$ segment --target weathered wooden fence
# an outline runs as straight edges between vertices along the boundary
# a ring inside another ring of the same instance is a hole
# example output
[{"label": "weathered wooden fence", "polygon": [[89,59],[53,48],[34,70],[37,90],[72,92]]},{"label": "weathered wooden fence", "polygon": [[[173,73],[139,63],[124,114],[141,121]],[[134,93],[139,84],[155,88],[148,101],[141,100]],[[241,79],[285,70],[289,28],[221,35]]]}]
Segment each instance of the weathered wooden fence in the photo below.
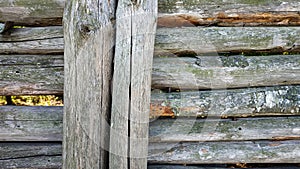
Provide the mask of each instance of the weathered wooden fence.
[{"label": "weathered wooden fence", "polygon": [[[300,50],[300,2],[293,0],[236,1],[232,0],[222,1],[215,0],[210,2],[191,0],[187,1],[159,0],[159,15],[153,64],[151,109],[150,118],[148,163],[150,168],[173,168],[177,165],[202,164],[222,164],[218,168],[225,168],[225,164],[248,163],[299,163],[300,155],[300,58],[298,54]],[[0,96],[36,94],[63,94],[63,76],[64,72],[62,15],[65,1],[59,0],[39,1],[25,0],[0,1],[0,22],[6,23],[5,31],[0,35]],[[0,106],[0,167],[5,168],[57,168],[61,167],[63,107],[40,107]],[[27,26],[24,28],[15,28],[11,26]],[[195,165],[189,168],[202,168]],[[155,118],[161,116],[173,118]]]}]

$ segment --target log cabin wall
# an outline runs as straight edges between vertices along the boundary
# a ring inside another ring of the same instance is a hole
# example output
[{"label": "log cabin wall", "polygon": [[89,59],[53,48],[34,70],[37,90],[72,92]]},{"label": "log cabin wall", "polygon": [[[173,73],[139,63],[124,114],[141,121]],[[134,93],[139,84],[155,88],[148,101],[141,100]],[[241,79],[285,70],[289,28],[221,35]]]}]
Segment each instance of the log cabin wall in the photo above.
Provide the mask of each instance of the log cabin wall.
[{"label": "log cabin wall", "polygon": [[[159,0],[159,14],[152,79],[152,92],[150,120],[149,168],[157,169],[162,168],[210,168],[245,167],[295,168],[299,162],[300,153],[300,76],[300,26],[300,2],[293,0],[265,0],[261,1],[251,0],[215,0],[211,1],[193,0]],[[64,6],[64,0],[5,0],[0,2],[0,20],[1,24],[0,47],[0,96],[63,94],[63,33],[61,23]],[[0,168],[61,168],[62,119],[63,107],[19,106],[0,106]]]}]

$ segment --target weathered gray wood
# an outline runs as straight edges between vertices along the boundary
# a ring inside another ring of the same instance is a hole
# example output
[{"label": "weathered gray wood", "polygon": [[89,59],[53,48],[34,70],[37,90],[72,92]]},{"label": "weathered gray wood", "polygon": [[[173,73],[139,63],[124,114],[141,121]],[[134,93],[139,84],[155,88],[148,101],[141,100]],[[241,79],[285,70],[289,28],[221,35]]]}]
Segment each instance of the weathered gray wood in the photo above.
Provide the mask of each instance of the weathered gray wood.
[{"label": "weathered gray wood", "polygon": [[[171,142],[194,141],[221,141],[244,140],[277,140],[300,139],[299,134],[300,118],[292,116],[291,117],[247,118],[236,118],[234,122],[230,119],[211,118],[203,119],[190,118],[164,119],[151,120],[149,142]],[[0,141],[62,141],[62,107],[38,107],[0,106]]]},{"label": "weathered gray wood", "polygon": [[[300,34],[300,27],[220,27],[222,28],[215,27],[197,28],[161,28],[157,30],[155,49],[155,56],[170,56],[178,55],[182,56],[193,55],[208,53],[212,53],[215,55],[218,53],[248,53],[252,54],[256,53],[261,54],[274,53],[278,54],[287,53],[295,53],[300,52],[300,46],[299,48],[300,38],[296,35]],[[47,28],[23,29],[14,29],[12,36],[1,36],[0,41],[4,41],[0,45],[0,53],[50,54],[63,53],[63,41],[61,32],[61,28],[55,27],[56,28],[46,27]],[[39,33],[44,34],[38,37]],[[9,41],[13,43],[5,43]]]},{"label": "weathered gray wood", "polygon": [[47,27],[27,28],[14,28],[9,31],[10,33],[9,35],[3,34],[5,35],[0,35],[0,42],[21,42],[39,40],[48,39],[63,38],[63,30],[61,26],[53,26],[51,27]]},{"label": "weathered gray wood", "polygon": [[216,25],[219,26],[275,26],[300,25],[300,16],[298,12],[300,4],[298,1],[292,0],[266,0],[260,1],[254,0],[244,1],[228,0],[224,1],[218,0],[206,1],[200,0],[188,0],[184,1],[176,0],[159,0],[159,8],[160,16],[158,22],[159,26],[175,27],[182,26]]},{"label": "weathered gray wood", "polygon": [[[227,166],[226,164],[220,165],[215,165],[216,167],[211,166],[199,165],[196,166],[192,165],[190,166],[183,164],[179,165],[148,165],[148,169],[226,169],[230,168],[225,166]],[[277,164],[269,165],[271,164],[267,164],[265,165],[269,167],[262,167],[265,169],[298,169],[300,168],[296,165],[290,164],[281,165]],[[264,165],[257,166],[260,168],[252,167],[253,165],[246,164],[247,168],[249,166],[251,166],[251,169],[263,169],[259,166],[263,166]]]},{"label": "weathered gray wood", "polygon": [[149,146],[149,153],[148,162],[151,164],[208,164],[245,163],[299,163],[300,151],[300,146],[299,141],[276,141],[272,142],[264,141],[249,141],[247,142],[211,142],[189,143],[174,144],[170,143],[158,143],[154,144],[154,143]]},{"label": "weathered gray wood", "polygon": [[62,107],[27,107],[5,106],[1,106],[0,115],[0,141],[62,141]]},{"label": "weathered gray wood", "polygon": [[2,0],[0,3],[0,22],[5,22],[9,21],[14,22],[14,25],[37,26],[38,26],[61,25],[63,12],[64,10],[65,0]]},{"label": "weathered gray wood", "polygon": [[15,95],[38,94],[63,94],[63,62],[63,56],[59,55],[0,55],[0,95]]},{"label": "weathered gray wood", "polygon": [[275,117],[277,118],[272,118],[236,119],[236,121],[229,120],[215,119],[180,119],[164,119],[153,121],[150,126],[149,142],[161,142],[159,143],[173,142],[178,143],[178,142],[221,141],[255,140],[277,140],[296,139],[300,139],[300,119],[296,117],[285,118]]},{"label": "weathered gray wood", "polygon": [[62,146],[61,148],[61,143],[26,143],[22,142],[24,143],[0,143],[0,164],[1,168],[60,168],[62,163],[61,152]]},{"label": "weathered gray wood", "polygon": [[200,27],[186,27],[184,28],[162,28],[157,30],[156,39],[156,55],[166,56],[171,55],[179,55],[183,56],[192,55],[200,55],[204,53],[210,53],[215,56],[218,53],[251,53],[249,54],[258,53],[272,53],[295,52],[300,52],[300,38],[296,35],[300,33],[300,27],[208,27],[204,28]]},{"label": "weathered gray wood", "polygon": [[151,108],[150,116],[157,117],[157,116],[186,117],[220,117],[224,118],[231,117],[240,117],[263,116],[276,116],[281,115],[285,116],[292,115],[300,115],[299,100],[300,86],[275,86],[273,87],[247,88],[242,89],[222,90],[216,90],[192,92],[188,92],[158,93],[152,93]]},{"label": "weathered gray wood", "polygon": [[[207,2],[208,1],[190,0],[183,1],[175,0],[159,0],[159,8],[160,16],[158,20],[158,25],[163,26],[186,26],[209,25],[232,26],[247,26],[268,25],[266,26],[275,25],[283,26],[300,25],[298,12],[299,10],[299,2],[294,0],[288,0],[282,1],[278,0],[272,1],[237,1],[239,2],[233,0],[225,1],[216,0]],[[0,22],[12,21],[16,25],[36,26],[61,25],[64,4],[64,0],[51,0],[47,1],[31,0],[4,0],[0,2]]]},{"label": "weathered gray wood", "polygon": [[137,1],[126,0],[118,2],[116,26],[116,45],[114,63],[114,73],[112,103],[112,107],[110,145],[109,167],[113,169],[118,168],[133,168],[142,169],[147,168],[148,129],[150,102],[151,80],[151,75],[152,61],[154,50],[154,43],[156,26],[157,6],[157,1],[145,1],[147,0]]},{"label": "weathered gray wood", "polygon": [[66,5],[64,16],[64,35],[65,46],[64,55],[65,62],[64,117],[63,162],[63,169],[84,168],[104,169],[108,167],[109,134],[109,120],[111,105],[111,98],[110,91],[112,72],[112,62],[113,56],[115,31],[114,27],[116,0],[104,1],[82,0],[76,0],[74,1],[69,1]]},{"label": "weathered gray wood", "polygon": [[184,90],[185,89],[223,89],[247,87],[268,86],[298,84],[300,83],[300,59],[299,55],[295,55],[283,56],[279,55],[273,56],[254,56],[247,57],[240,55],[239,56],[223,57],[216,56],[216,57],[208,56],[210,57],[186,58],[158,58],[154,60],[153,69],[152,88],[161,88],[159,89],[171,88]]}]

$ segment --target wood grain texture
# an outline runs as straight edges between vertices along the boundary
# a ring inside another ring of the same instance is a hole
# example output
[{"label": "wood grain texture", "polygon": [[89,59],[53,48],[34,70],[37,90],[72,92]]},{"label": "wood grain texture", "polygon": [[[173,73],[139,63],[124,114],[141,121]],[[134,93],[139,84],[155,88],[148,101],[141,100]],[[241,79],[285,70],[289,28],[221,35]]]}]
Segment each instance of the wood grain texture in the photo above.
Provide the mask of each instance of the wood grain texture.
[{"label": "wood grain texture", "polygon": [[112,68],[115,34],[115,30],[113,20],[115,20],[115,15],[116,1],[112,0],[108,1],[77,0],[68,2],[65,9],[64,18],[64,39],[65,43],[64,58],[65,64],[64,68],[65,72],[64,89],[64,112],[63,166],[64,169],[86,168],[103,169],[107,168],[108,163],[109,137],[109,122],[111,102],[111,88]]},{"label": "wood grain texture", "polygon": [[252,0],[247,1],[243,0],[236,1],[232,0],[223,1],[217,0],[208,1],[190,0],[185,1],[173,0],[159,0],[159,11],[160,13],[158,22],[158,26],[174,27],[187,26],[203,26],[201,25],[210,26],[277,26],[300,25],[300,16],[298,12],[300,10],[298,1],[292,0],[286,0],[282,1],[278,0],[273,1],[269,0],[260,1]]},{"label": "wood grain texture", "polygon": [[112,107],[110,145],[110,162],[109,167],[113,169],[118,168],[135,168],[140,169],[147,168],[148,128],[150,102],[151,80],[151,75],[152,61],[154,50],[154,43],[156,26],[157,6],[157,1],[133,1],[128,0],[118,2],[116,26],[116,45],[114,65],[113,93],[112,98]]},{"label": "wood grain texture", "polygon": [[0,2],[0,22],[5,22],[9,21],[14,23],[14,25],[23,26],[48,26],[61,25],[64,8],[65,4],[65,0],[4,0]]},{"label": "wood grain texture", "polygon": [[[299,53],[300,49],[299,47],[300,41],[297,35],[300,33],[300,27],[203,27],[193,27],[191,28],[160,28],[157,30],[155,46],[155,56],[189,56],[204,55],[208,53],[211,55],[224,54],[228,55],[231,54],[242,53],[254,55],[255,54],[263,55],[268,54]],[[44,28],[13,29],[12,34],[10,35],[0,35],[0,54],[10,54],[14,53],[19,54],[58,54],[63,53],[63,36],[61,27],[46,27]],[[88,29],[94,29],[93,27]]]},{"label": "wood grain texture", "polygon": [[0,95],[10,95],[43,94],[63,94],[63,78],[64,73],[63,70],[64,64],[62,55],[0,55]]},{"label": "wood grain texture", "polygon": [[239,163],[299,163],[299,158],[300,154],[299,152],[300,146],[299,141],[275,141],[271,142],[267,141],[248,141],[244,142],[211,142],[189,143],[181,143],[177,144],[171,143],[157,143],[149,145],[149,153],[148,162],[151,164],[226,164],[230,163],[234,164]]},{"label": "wood grain texture", "polygon": [[232,141],[255,140],[281,140],[300,139],[300,119],[296,117],[277,117],[275,118],[258,118],[236,119],[233,121],[230,119],[225,120],[208,118],[209,119],[166,119],[156,120],[151,122],[149,132],[150,130],[149,142],[157,142],[161,143],[172,142],[176,143],[181,142],[195,142],[218,141]]},{"label": "wood grain texture", "polygon": [[62,107],[46,107],[34,106],[36,107],[1,106],[0,115],[0,141],[62,141],[62,120],[63,122],[62,113]]},{"label": "wood grain texture", "polygon": [[236,117],[240,117],[279,116],[299,115],[300,111],[299,106],[299,98],[300,88],[297,84],[296,86],[279,86],[269,87],[249,88],[225,90],[193,91],[187,92],[157,93],[152,93],[150,117],[154,118],[159,116],[178,117],[215,117],[219,118]]},{"label": "wood grain texture", "polygon": [[206,28],[198,27],[185,27],[183,28],[162,28],[157,30],[156,39],[156,55],[165,56],[172,56],[176,55],[183,56],[188,56],[192,55],[194,56],[201,55],[204,53],[210,53],[210,55],[215,55],[219,53],[227,54],[238,53],[252,54],[257,53],[263,54],[270,53],[299,52],[299,44],[300,40],[297,35],[300,31],[300,27],[204,27]]},{"label": "wood grain texture", "polygon": [[[148,169],[228,169],[228,165],[229,167],[230,165],[223,164],[215,165],[189,165],[191,166],[184,164],[178,165],[148,165]],[[291,164],[285,164],[281,165],[277,164],[270,165],[271,164],[267,165],[264,165],[267,166],[269,167],[262,167],[265,169],[299,169],[299,166]],[[264,166],[262,163],[262,165],[256,165],[259,167],[253,167],[253,165],[245,164],[245,166],[251,166],[251,169],[261,169],[261,167],[259,166]],[[243,165],[242,163],[241,165]]]},{"label": "wood grain texture", "polygon": [[61,168],[62,160],[62,148],[61,143],[28,143],[23,142],[19,143],[0,143],[0,162],[1,168],[56,168]]},{"label": "wood grain texture", "polygon": [[280,55],[272,56],[252,56],[246,57],[242,55],[237,56],[232,56],[228,57],[218,56],[215,57],[211,56],[207,57],[189,58],[188,57],[182,58],[160,58],[154,59],[152,83],[152,88],[164,89],[168,88],[184,90],[187,89],[221,89],[264,86],[271,86],[293,84],[299,84],[300,74],[300,59],[299,55],[294,55],[284,56]]}]

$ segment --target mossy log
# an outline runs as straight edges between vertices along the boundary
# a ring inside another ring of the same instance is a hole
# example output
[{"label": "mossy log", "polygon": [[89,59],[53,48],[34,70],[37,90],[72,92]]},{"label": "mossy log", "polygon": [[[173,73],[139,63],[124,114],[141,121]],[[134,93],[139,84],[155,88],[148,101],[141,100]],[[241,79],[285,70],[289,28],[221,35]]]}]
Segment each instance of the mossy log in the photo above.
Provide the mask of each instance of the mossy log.
[{"label": "mossy log", "polygon": [[244,142],[210,142],[188,143],[154,143],[150,144],[149,148],[149,152],[148,163],[151,164],[226,164],[230,163],[234,164],[239,163],[299,163],[300,155],[300,146],[299,141],[271,141],[273,142],[265,141],[248,141]]},{"label": "mossy log", "polygon": [[62,25],[62,17],[64,9],[65,0],[2,0],[0,3],[0,22],[12,22],[16,25],[21,26],[47,26]]},{"label": "mossy log", "polygon": [[[179,117],[175,119],[151,119],[150,128],[150,142],[167,142],[208,141],[259,140],[289,140],[300,139],[300,119],[294,116],[288,117],[243,118],[225,119],[207,116],[207,119],[185,118]],[[63,107],[40,107],[6,106],[2,106],[0,112],[0,141],[62,141],[62,125]]]},{"label": "mossy log", "polygon": [[158,20],[158,26],[172,27],[189,26],[203,26],[201,25],[210,26],[293,26],[300,25],[300,16],[298,12],[300,9],[300,3],[295,0],[287,0],[283,1],[279,0],[265,0],[261,1],[257,0],[225,0],[227,1],[215,0],[208,1],[200,0],[188,0],[184,1],[174,0],[159,0],[159,8],[160,16]]},{"label": "mossy log", "polygon": [[248,117],[257,116],[300,115],[299,98],[300,86],[275,86],[273,87],[245,88],[243,89],[217,90],[185,92],[161,93],[152,93],[151,107],[152,107],[150,115],[154,117],[160,116],[181,117],[220,117],[224,118],[231,117]]},{"label": "mossy log", "polygon": [[282,55],[266,56],[247,56],[240,55],[238,56],[232,56],[228,57],[224,56],[215,56],[217,57],[208,56],[193,58],[158,58],[154,59],[153,67],[152,88],[164,89],[169,88],[182,90],[191,89],[197,90],[200,89],[218,89],[241,88],[264,86],[300,84],[300,55],[292,55],[286,56]]},{"label": "mossy log", "polygon": [[[300,39],[298,35],[300,34],[300,27],[207,27],[203,28],[197,27],[190,27],[188,28],[159,28],[156,35],[155,56],[193,56],[209,54],[212,55],[222,55],[241,54],[241,53],[254,55],[252,54],[279,54],[300,53]],[[43,28],[19,28],[10,30],[11,35],[0,35],[0,54],[54,54],[63,54],[63,38],[62,27],[47,27]]]},{"label": "mossy log", "polygon": [[[273,1],[269,0],[260,1],[254,0],[249,1],[243,0],[238,1],[232,0],[223,1],[217,0],[210,1],[188,0],[183,1],[173,0],[159,0],[159,8],[160,16],[158,20],[158,25],[161,26],[173,27],[184,26],[214,25],[223,26],[293,26],[300,25],[299,7],[300,5],[298,1],[294,0],[284,0],[286,1],[276,0]],[[65,2],[65,0],[4,0],[0,2],[0,22],[13,22],[13,25],[38,26],[61,25]]]},{"label": "mossy log", "polygon": [[169,142],[177,143],[180,142],[189,142],[222,141],[233,141],[256,140],[285,140],[300,139],[300,119],[296,117],[278,117],[274,118],[249,118],[234,119],[234,122],[230,119],[223,120],[221,119],[214,119],[210,118],[206,119],[187,119],[183,118],[173,119],[164,119],[156,120],[150,123],[150,133],[149,142],[153,143],[154,142],[164,143]]}]

